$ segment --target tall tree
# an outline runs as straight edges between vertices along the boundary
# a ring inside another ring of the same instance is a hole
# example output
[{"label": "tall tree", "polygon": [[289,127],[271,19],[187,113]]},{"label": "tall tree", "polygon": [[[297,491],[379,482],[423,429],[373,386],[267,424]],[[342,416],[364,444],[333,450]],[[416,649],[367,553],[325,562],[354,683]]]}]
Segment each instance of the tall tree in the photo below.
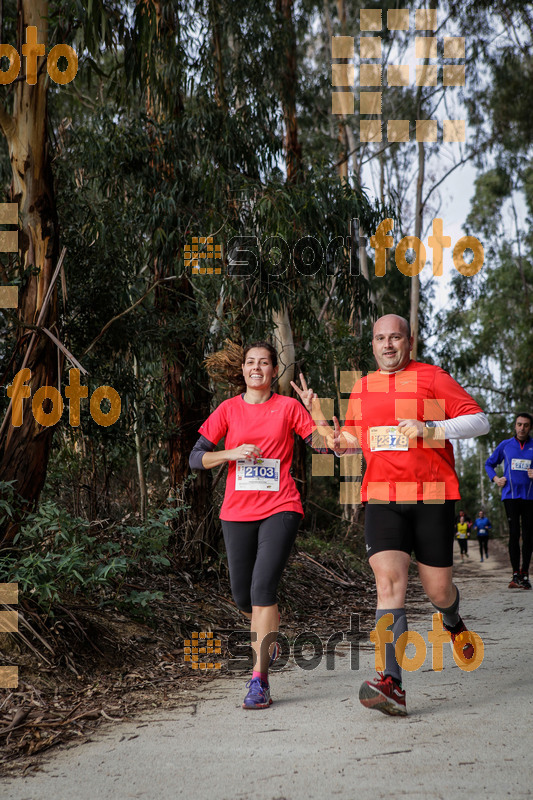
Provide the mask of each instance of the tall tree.
[{"label": "tall tree", "polygon": [[[19,368],[24,360],[32,375],[28,382],[32,394],[43,385],[56,385],[58,373],[58,356],[55,344],[40,330],[34,339],[30,332],[39,319],[41,328],[57,331],[56,287],[50,286],[58,255],[58,239],[57,220],[51,164],[52,155],[47,138],[49,80],[46,69],[46,58],[40,54],[37,59],[36,83],[32,84],[22,74],[12,87],[11,97],[0,104],[0,125],[8,148],[12,171],[10,200],[19,204],[19,259],[18,276],[22,281],[19,300],[16,364]],[[38,499],[45,480],[53,429],[39,424],[31,412],[27,403],[21,426],[14,427],[11,419],[6,418],[0,436],[0,472],[3,480],[14,481],[15,489],[28,504],[34,504]],[[48,48],[48,25],[49,9],[47,0],[18,0],[17,51],[22,52],[28,25],[37,28],[37,41]],[[3,532],[3,544],[10,542],[17,529],[17,523],[11,523]],[[7,276],[14,281],[15,272]]]}]

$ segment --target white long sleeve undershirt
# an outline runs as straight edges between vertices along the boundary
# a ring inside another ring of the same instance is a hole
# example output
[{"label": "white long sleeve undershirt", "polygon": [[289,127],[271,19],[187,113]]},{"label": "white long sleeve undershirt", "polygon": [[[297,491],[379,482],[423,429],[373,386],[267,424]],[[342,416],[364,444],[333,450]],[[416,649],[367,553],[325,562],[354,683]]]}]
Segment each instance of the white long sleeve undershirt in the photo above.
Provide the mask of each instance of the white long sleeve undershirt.
[{"label": "white long sleeve undershirt", "polygon": [[[465,415],[449,419],[443,421],[445,439],[464,439],[471,438],[488,433],[490,426],[489,422],[483,411],[475,414]],[[439,422],[439,428],[443,423]]]},{"label": "white long sleeve undershirt", "polygon": [[[486,416],[482,411],[475,414],[464,415],[442,421],[438,421],[437,429],[444,427],[444,439],[464,439],[471,438],[488,433],[490,426],[489,422]],[[362,452],[357,446],[352,446],[347,449],[342,455],[348,455]],[[345,435],[348,440],[352,439],[355,445],[356,439],[351,434]],[[435,438],[442,438],[442,433],[440,437],[436,434]]]}]

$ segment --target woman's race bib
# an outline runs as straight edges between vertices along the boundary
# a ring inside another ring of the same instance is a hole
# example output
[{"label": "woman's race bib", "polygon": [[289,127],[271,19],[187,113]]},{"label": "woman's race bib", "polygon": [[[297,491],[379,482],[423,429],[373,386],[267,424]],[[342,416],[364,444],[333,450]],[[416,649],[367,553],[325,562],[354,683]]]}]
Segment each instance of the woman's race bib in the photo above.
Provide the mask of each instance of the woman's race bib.
[{"label": "woman's race bib", "polygon": [[236,465],[235,491],[279,491],[280,459],[263,459],[259,458],[254,462],[250,460],[237,460]]}]

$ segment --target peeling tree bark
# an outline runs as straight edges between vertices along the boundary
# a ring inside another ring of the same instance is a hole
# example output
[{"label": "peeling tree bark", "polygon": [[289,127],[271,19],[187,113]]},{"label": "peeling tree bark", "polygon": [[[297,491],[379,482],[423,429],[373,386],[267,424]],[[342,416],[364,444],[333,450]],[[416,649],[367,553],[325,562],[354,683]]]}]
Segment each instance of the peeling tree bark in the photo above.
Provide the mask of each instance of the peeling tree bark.
[{"label": "peeling tree bark", "polygon": [[[420,279],[418,274],[411,277],[410,294],[410,320],[411,334],[413,337],[412,359],[416,360],[417,356],[418,346],[419,313],[420,295]],[[415,230],[415,236],[421,241],[423,218],[423,210],[422,197],[424,181],[425,167],[425,150],[424,141],[418,142],[418,173],[416,203]]]},{"label": "peeling tree bark", "polygon": [[283,395],[290,396],[292,392],[291,382],[294,378],[295,354],[294,340],[287,307],[284,306],[280,311],[276,311],[272,313],[272,318],[274,325],[274,345],[277,349],[279,369],[278,392]]},{"label": "peeling tree bark", "polygon": [[[418,144],[418,170],[415,217],[415,236],[421,241],[424,208],[423,191],[425,176],[425,143],[421,140]],[[411,356],[413,360],[417,360],[419,332],[420,279],[418,274],[411,277],[410,296],[410,325],[413,338],[413,346]],[[427,114],[423,111],[424,103],[423,88],[420,86],[417,93],[417,119],[421,120],[425,118]],[[438,0],[430,0],[429,9],[436,10],[438,5]],[[422,64],[428,64],[430,60],[424,59]],[[427,30],[424,35],[429,36],[430,34]]]},{"label": "peeling tree bark", "polygon": [[284,27],[285,53],[285,69],[282,75],[282,101],[285,131],[284,138],[284,144],[288,183],[299,182],[302,166],[302,152],[298,136],[298,126],[296,112],[296,83],[297,79],[296,56],[296,41],[292,16],[293,0],[278,0],[278,11],[281,12]]},{"label": "peeling tree bark", "polygon": [[[302,177],[302,151],[298,135],[298,123],[296,111],[297,63],[296,58],[296,39],[292,14],[293,0],[277,0],[277,9],[280,14],[283,27],[284,52],[285,60],[281,78],[281,96],[284,121],[284,149],[287,174],[287,183],[292,184],[298,183]],[[276,346],[280,363],[280,373],[284,372],[279,384],[280,393],[289,395],[291,391],[290,382],[294,376],[295,351],[293,334],[288,307],[284,306],[271,316],[275,326]],[[295,438],[292,472],[305,507],[307,492],[306,465],[306,446],[302,439]]]},{"label": "peeling tree bark", "polygon": [[[19,252],[22,269],[34,268],[35,274],[31,275],[19,297],[19,317],[22,322],[36,323],[54,271],[58,250],[57,219],[49,150],[47,143],[47,92],[49,81],[44,57],[39,57],[37,84],[31,86],[24,80],[17,81],[14,90],[13,110],[11,114],[0,106],[0,125],[8,146],[12,170],[10,200],[19,204]],[[40,426],[32,416],[29,399],[24,401],[23,426],[13,428],[10,418],[0,438],[0,476],[3,481],[15,481],[15,489],[32,507],[37,501],[44,484],[54,427]],[[40,386],[57,384],[57,358],[55,346],[46,336],[38,336],[27,365],[31,372],[30,386],[32,395]],[[46,44],[48,39],[48,0],[18,0],[18,52],[25,40],[26,26],[37,26],[38,42]],[[42,324],[51,330],[57,323],[55,288]],[[1,544],[9,543],[17,531],[16,521],[0,533]],[[18,340],[20,364],[28,343],[28,332],[21,328]]]},{"label": "peeling tree bark", "polygon": [[[178,520],[179,540],[178,549],[189,563],[199,563],[209,553],[216,549],[218,526],[212,524],[214,510],[211,501],[212,476],[208,470],[199,470],[192,481],[188,460],[189,454],[198,438],[197,429],[210,414],[210,394],[197,380],[193,383],[187,375],[187,368],[191,363],[198,364],[203,360],[194,325],[190,324],[183,328],[181,335],[166,341],[162,358],[165,433],[169,472],[169,498],[181,511]],[[175,259],[156,258],[154,264],[154,281],[161,281],[154,292],[154,302],[163,330],[170,319],[195,320],[198,313],[196,298],[189,276],[183,272],[171,287],[165,280],[175,276],[173,270],[181,255],[177,251]],[[224,107],[225,99],[217,0],[211,0],[210,8],[213,19],[213,48],[217,78],[215,90],[218,103]],[[181,88],[177,86],[174,113],[177,117],[183,113],[184,105]],[[155,97],[148,86],[148,112],[156,118],[160,116],[155,106]],[[162,4],[156,1],[155,7],[158,30],[162,14]]]}]

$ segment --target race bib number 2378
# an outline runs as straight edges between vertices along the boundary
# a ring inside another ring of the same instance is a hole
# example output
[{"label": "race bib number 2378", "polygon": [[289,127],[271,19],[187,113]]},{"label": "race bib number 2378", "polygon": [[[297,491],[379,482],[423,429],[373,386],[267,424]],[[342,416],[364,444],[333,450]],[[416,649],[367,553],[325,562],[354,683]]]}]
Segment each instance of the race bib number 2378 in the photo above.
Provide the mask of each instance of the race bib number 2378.
[{"label": "race bib number 2378", "polygon": [[370,440],[370,451],[406,451],[409,447],[409,441],[407,437],[399,432],[397,426],[379,426],[369,428]]}]

